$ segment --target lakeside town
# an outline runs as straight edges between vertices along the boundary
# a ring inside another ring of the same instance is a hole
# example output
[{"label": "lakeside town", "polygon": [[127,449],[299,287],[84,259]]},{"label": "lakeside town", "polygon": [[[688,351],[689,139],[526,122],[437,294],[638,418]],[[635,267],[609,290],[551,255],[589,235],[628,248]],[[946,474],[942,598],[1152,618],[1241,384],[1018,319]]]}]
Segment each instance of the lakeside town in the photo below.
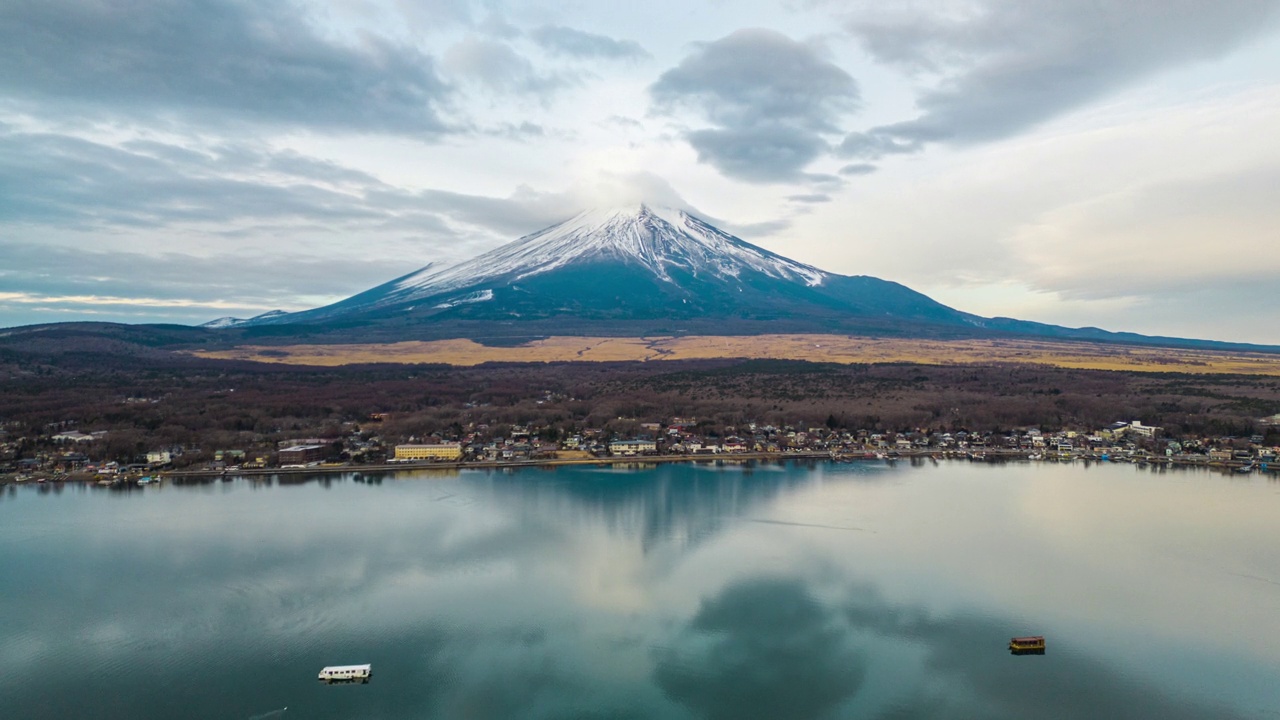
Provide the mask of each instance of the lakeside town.
[{"label": "lakeside town", "polygon": [[457,432],[399,437],[381,431],[390,414],[374,413],[361,422],[344,422],[341,434],[323,437],[295,437],[279,440],[253,439],[237,447],[207,448],[192,444],[155,447],[135,454],[111,452],[111,431],[53,427],[40,436],[15,436],[8,427],[0,427],[0,483],[79,481],[104,484],[151,483],[173,476],[315,472],[416,467],[490,467],[510,465],[803,457],[851,461],[923,456],[995,461],[1014,459],[1059,462],[1077,460],[1214,467],[1237,473],[1280,472],[1280,415],[1258,419],[1259,432],[1245,437],[1174,437],[1163,428],[1138,421],[1119,421],[1099,428],[1047,430],[1031,427],[1002,432],[935,431],[926,429],[899,432],[839,427],[833,416],[822,426],[760,425],[710,427],[694,418],[673,417],[657,422],[618,418],[636,429],[627,435],[603,428],[584,428],[570,433],[549,426],[468,424]]}]

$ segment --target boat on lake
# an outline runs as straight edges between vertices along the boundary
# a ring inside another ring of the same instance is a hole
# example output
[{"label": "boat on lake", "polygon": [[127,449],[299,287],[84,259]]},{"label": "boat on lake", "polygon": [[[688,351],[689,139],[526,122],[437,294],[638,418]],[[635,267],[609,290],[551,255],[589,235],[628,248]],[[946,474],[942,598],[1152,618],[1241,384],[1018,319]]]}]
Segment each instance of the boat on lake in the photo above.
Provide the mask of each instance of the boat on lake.
[{"label": "boat on lake", "polygon": [[1010,652],[1015,655],[1034,654],[1045,654],[1045,640],[1044,636],[1024,636],[1022,637],[1015,637],[1010,640],[1009,647]]},{"label": "boat on lake", "polygon": [[371,664],[360,664],[362,665],[329,666],[322,669],[319,673],[318,679],[327,684],[332,684],[336,682],[354,682],[367,683],[371,677]]}]

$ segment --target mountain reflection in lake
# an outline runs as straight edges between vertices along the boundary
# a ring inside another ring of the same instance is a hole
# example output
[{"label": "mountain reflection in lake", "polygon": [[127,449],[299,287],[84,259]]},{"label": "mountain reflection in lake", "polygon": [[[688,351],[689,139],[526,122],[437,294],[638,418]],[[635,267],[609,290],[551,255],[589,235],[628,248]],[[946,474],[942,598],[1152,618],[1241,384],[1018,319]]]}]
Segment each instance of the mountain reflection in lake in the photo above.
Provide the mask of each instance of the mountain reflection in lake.
[{"label": "mountain reflection in lake", "polygon": [[[6,718],[354,718],[875,718],[1269,718],[1280,704],[1280,552],[1280,482],[1187,471],[1156,474],[1127,466],[977,465],[944,462],[938,465],[665,465],[644,469],[571,468],[310,478],[306,483],[242,479],[118,492],[82,485],[45,493],[23,487],[0,493],[0,689]],[[369,685],[327,687],[314,679],[324,665],[367,662],[376,667]],[[1011,657],[1007,639],[1030,633],[1049,637],[1045,656]]]}]

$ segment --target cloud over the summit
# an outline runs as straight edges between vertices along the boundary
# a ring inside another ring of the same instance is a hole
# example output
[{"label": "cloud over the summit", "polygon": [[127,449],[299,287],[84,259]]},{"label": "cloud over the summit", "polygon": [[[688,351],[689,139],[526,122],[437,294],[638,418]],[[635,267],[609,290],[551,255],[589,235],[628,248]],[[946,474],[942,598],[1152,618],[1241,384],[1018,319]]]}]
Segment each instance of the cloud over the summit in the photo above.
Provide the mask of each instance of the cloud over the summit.
[{"label": "cloud over the summit", "polygon": [[900,6],[862,5],[846,27],[878,61],[902,68],[929,83],[916,100],[921,113],[915,118],[848,135],[839,150],[842,156],[873,160],[889,154],[916,152],[930,142],[975,143],[1010,137],[1125,86],[1182,63],[1220,57],[1275,25],[1280,9],[1278,0],[1135,0],[1131,2],[1085,3],[1060,0],[982,0],[972,3],[939,0]]},{"label": "cloud over the summit", "polygon": [[414,49],[369,36],[356,44],[343,44],[316,31],[297,7],[283,3],[221,2],[214,0],[141,0],[95,3],[66,0],[8,0],[0,5],[0,94],[29,106],[67,108],[80,115],[154,120],[157,116],[199,126],[249,122],[346,131],[408,132],[424,138],[450,131],[444,116],[451,89],[438,77],[432,58]]},{"label": "cloud over the summit", "polygon": [[798,179],[807,165],[827,150],[825,135],[838,132],[839,119],[858,104],[859,86],[849,74],[826,58],[818,44],[793,40],[778,32],[765,29],[743,29],[715,41],[701,45],[677,66],[666,72],[649,88],[657,111],[669,114],[687,110],[705,119],[712,127],[689,131],[685,137],[698,152],[700,160],[737,179],[755,183]]}]

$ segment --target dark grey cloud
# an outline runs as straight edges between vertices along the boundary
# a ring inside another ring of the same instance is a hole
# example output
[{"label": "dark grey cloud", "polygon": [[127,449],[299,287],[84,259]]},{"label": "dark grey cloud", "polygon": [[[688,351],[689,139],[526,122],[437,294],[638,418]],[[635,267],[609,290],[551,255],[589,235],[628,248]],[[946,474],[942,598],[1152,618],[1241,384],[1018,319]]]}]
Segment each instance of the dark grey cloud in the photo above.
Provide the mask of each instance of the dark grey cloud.
[{"label": "dark grey cloud", "polygon": [[187,124],[268,123],[337,130],[403,132],[429,138],[452,130],[443,117],[451,89],[438,77],[433,59],[415,50],[368,37],[355,44],[341,44],[316,31],[300,8],[288,3],[262,3],[237,0],[129,0],[125,2],[90,2],[86,0],[10,0],[0,4],[0,93],[48,113],[51,105],[83,115],[123,116],[158,121],[173,119]]},{"label": "dark grey cloud", "polygon": [[687,109],[706,119],[713,127],[688,132],[686,138],[698,152],[700,161],[710,164],[726,175],[753,183],[802,179],[804,167],[828,150],[826,135],[839,132],[838,124],[843,114],[855,108],[860,94],[853,77],[827,59],[816,44],[795,41],[773,30],[745,29],[699,47],[676,67],[664,73],[649,89],[657,112],[670,114]]},{"label": "dark grey cloud", "polygon": [[1220,57],[1276,25],[1280,4],[1275,0],[1140,0],[1132,2],[1083,3],[1066,0],[981,0],[961,12],[943,12],[944,8],[915,4],[884,11],[884,6],[870,6],[848,23],[848,29],[879,60],[937,80],[918,97],[919,117],[849,135],[838,149],[842,156],[874,160],[890,154],[916,152],[929,142],[976,143],[1009,137],[1172,66]]},{"label": "dark grey cloud", "polygon": [[682,643],[687,649],[660,652],[654,671],[655,682],[671,697],[707,720],[739,720],[787,718],[797,720],[822,717],[859,690],[865,677],[866,661],[849,644],[838,617],[809,594],[802,583],[789,580],[756,579],[728,587],[716,597],[705,601],[688,625]]},{"label": "dark grey cloud", "polygon": [[726,175],[751,182],[768,182],[800,179],[803,175],[801,169],[824,153],[828,147],[826,141],[816,133],[780,124],[768,123],[749,127],[695,130],[687,133],[686,139],[697,152],[699,161],[710,164]]},{"label": "dark grey cloud", "polygon": [[409,203],[373,205],[367,195],[382,185],[371,177],[349,169],[289,153],[275,153],[246,145],[222,145],[202,151],[151,142],[114,146],[66,135],[27,133],[0,134],[0,223],[22,222],[81,229],[111,227],[159,227],[178,222],[207,222],[223,224],[246,220],[290,220],[309,223],[371,223],[412,216],[425,220]]},{"label": "dark grey cloud", "polygon": [[620,40],[567,27],[547,25],[537,28],[530,32],[530,36],[538,45],[553,53],[582,58],[628,59],[642,59],[650,56],[639,43],[628,40]]},{"label": "dark grey cloud", "polygon": [[[508,199],[435,190],[408,191],[386,184],[370,174],[328,161],[246,143],[225,143],[195,148],[150,141],[130,141],[116,146],[72,136],[43,133],[0,132],[0,225],[31,225],[78,230],[161,228],[184,223],[208,222],[222,226],[218,233],[233,236],[256,223],[282,224],[324,233],[376,230],[455,238],[459,234],[446,220],[464,223],[504,235],[523,234],[563,219],[566,208],[551,195],[522,189]],[[521,127],[520,132],[537,132],[535,127]]]}]

